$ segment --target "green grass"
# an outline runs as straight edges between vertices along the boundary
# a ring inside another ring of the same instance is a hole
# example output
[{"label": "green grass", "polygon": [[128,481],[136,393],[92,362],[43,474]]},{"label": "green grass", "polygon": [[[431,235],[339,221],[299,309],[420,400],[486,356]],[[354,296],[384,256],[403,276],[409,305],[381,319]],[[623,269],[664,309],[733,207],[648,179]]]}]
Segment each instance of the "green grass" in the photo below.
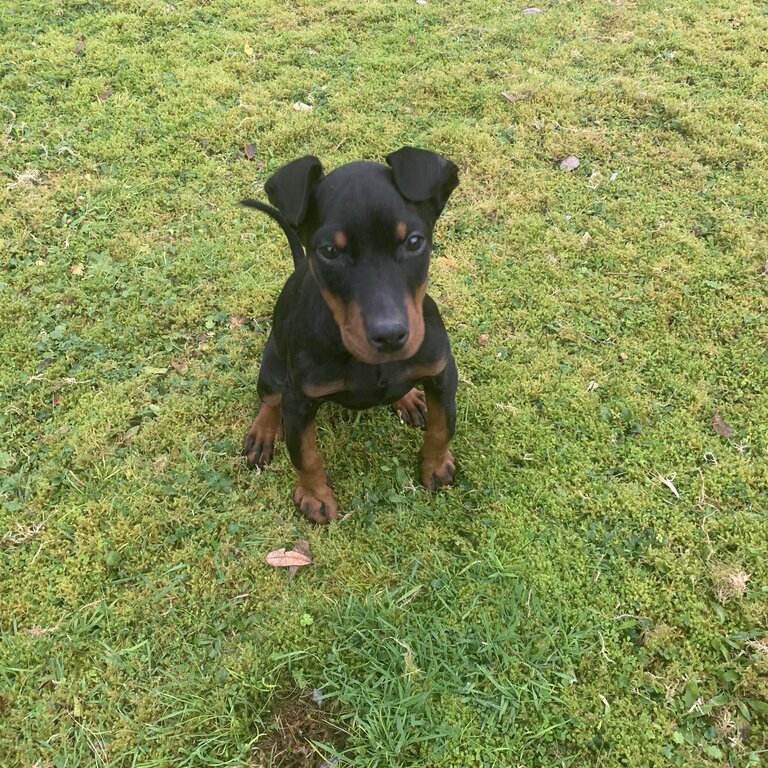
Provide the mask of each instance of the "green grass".
[{"label": "green grass", "polygon": [[[758,766],[768,750],[768,335],[766,322],[768,186],[768,4],[719,0],[542,2],[540,15],[519,13],[528,3],[217,0],[201,3],[0,0],[0,316],[0,622],[0,762],[4,766],[312,766],[340,751],[343,767]],[[346,519],[330,529],[315,530],[293,513],[293,472],[284,450],[265,474],[246,472],[238,448],[257,406],[255,380],[273,303],[290,269],[290,256],[273,223],[237,205],[242,196],[262,196],[262,182],[280,165],[304,153],[318,154],[329,169],[352,159],[379,159],[405,143],[439,150],[459,163],[462,181],[439,224],[430,287],[448,326],[460,370],[457,486],[433,496],[413,484],[419,438],[382,409],[355,416],[331,407],[321,413],[318,440]],[[264,563],[265,553],[307,537],[317,562],[292,581]],[[711,427],[716,411],[736,430],[726,439]],[[570,153],[582,161],[573,173],[557,166]],[[318,688],[323,708],[305,704]]]}]

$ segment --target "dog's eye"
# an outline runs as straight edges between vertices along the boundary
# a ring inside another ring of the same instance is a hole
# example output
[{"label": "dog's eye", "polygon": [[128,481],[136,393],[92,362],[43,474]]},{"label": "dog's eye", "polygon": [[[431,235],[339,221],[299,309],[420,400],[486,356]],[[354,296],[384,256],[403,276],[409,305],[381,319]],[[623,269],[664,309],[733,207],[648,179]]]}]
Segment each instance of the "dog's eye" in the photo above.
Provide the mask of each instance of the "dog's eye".
[{"label": "dog's eye", "polygon": [[423,249],[425,242],[425,236],[418,234],[411,234],[405,242],[405,249],[407,252],[412,254],[417,253]]},{"label": "dog's eye", "polygon": [[317,247],[317,252],[323,259],[330,260],[335,260],[339,255],[339,250],[336,246],[329,244],[323,244]]}]

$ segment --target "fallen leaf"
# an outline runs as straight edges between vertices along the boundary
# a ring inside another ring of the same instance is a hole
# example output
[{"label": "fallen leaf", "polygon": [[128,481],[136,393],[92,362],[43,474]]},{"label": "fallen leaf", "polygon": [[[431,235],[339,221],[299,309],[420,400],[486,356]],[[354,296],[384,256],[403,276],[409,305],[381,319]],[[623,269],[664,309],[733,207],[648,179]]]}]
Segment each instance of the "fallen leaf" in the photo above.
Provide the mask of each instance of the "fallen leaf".
[{"label": "fallen leaf", "polygon": [[[307,540],[300,540],[294,547],[293,551],[306,556],[312,563],[311,557],[311,553],[309,548],[309,544]],[[289,568],[289,580],[292,580],[295,576],[300,566],[296,565],[291,565]]]},{"label": "fallen leaf", "polygon": [[581,248],[584,249],[588,248],[593,238],[589,232],[584,232],[581,238],[580,243]]},{"label": "fallen leaf", "polygon": [[727,438],[733,436],[735,432],[734,428],[726,422],[723,419],[719,411],[716,411],[714,415],[712,425],[715,432],[722,436]]},{"label": "fallen leaf", "polygon": [[73,53],[78,56],[84,55],[85,51],[85,45],[83,40],[79,40],[73,49]]},{"label": "fallen leaf", "polygon": [[254,49],[249,45],[245,45],[244,47],[244,51],[247,56],[251,57],[254,53]]},{"label": "fallen leaf", "polygon": [[621,352],[619,355],[619,360],[623,362],[628,361],[629,357],[627,353]]},{"label": "fallen leaf", "polygon": [[189,366],[187,361],[182,360],[180,361],[171,361],[170,366],[177,372],[183,374],[188,370]]},{"label": "fallen leaf", "polygon": [[229,319],[228,327],[233,330],[249,323],[249,319],[247,316],[240,314],[232,314]]},{"label": "fallen leaf", "polygon": [[54,395],[52,399],[52,403],[53,407],[56,407],[61,405],[63,401],[61,396],[57,395]]},{"label": "fallen leaf", "polygon": [[490,336],[488,333],[484,333],[479,336],[478,340],[478,344],[480,347],[484,347],[488,342],[490,340]]},{"label": "fallen leaf", "polygon": [[540,8],[534,7],[528,7],[530,8],[526,8],[521,11],[522,14],[539,14],[543,12]]},{"label": "fallen leaf", "polygon": [[103,102],[107,100],[114,94],[114,90],[112,88],[108,88],[98,94],[97,97],[99,101]]},{"label": "fallen leaf", "polygon": [[293,105],[294,110],[299,111],[311,112],[314,108],[312,106],[306,103],[302,102],[295,102]]},{"label": "fallen leaf", "polygon": [[295,566],[299,567],[312,564],[311,558],[300,552],[293,550],[286,551],[285,547],[271,552],[266,557],[266,562],[273,567],[288,567]]},{"label": "fallen leaf", "polygon": [[246,144],[244,147],[244,151],[245,155],[248,160],[253,160],[256,155],[256,149],[257,151],[256,145],[252,144]]},{"label": "fallen leaf", "polygon": [[560,168],[567,171],[572,171],[579,167],[580,161],[578,157],[574,155],[570,155],[560,160]]},{"label": "fallen leaf", "polygon": [[82,276],[84,273],[84,266],[81,262],[73,265],[70,269],[71,274],[78,276]]}]

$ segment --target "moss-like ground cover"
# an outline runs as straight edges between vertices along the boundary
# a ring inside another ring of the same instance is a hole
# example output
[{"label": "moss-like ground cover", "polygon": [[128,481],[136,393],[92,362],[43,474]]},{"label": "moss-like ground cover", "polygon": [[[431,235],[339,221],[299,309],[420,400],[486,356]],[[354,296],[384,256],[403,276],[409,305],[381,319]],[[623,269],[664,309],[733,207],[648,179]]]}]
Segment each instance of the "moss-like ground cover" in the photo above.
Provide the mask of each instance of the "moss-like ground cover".
[{"label": "moss-like ground cover", "polygon": [[[768,5],[764,2],[622,0],[546,1],[532,14],[519,2],[451,1],[178,0],[3,0],[0,4],[0,323],[0,763],[4,766],[318,766],[324,758],[362,766],[757,766],[765,758],[768,687],[768,333],[766,329],[768,155]],[[439,225],[430,285],[452,337],[460,372],[457,486],[432,497],[413,483],[419,438],[383,409],[355,416],[330,407],[321,414],[318,440],[347,519],[330,529],[313,529],[292,512],[293,474],[284,451],[261,476],[245,470],[238,447],[256,408],[255,378],[274,300],[290,269],[290,255],[273,223],[237,205],[285,161],[312,152],[330,168],[355,158],[379,159],[405,143],[434,148],[458,162],[463,179]],[[264,563],[265,553],[308,537],[316,562],[291,581]],[[716,412],[736,431],[727,438],[712,427]],[[573,153],[581,160],[576,171],[561,170],[559,160]]]}]

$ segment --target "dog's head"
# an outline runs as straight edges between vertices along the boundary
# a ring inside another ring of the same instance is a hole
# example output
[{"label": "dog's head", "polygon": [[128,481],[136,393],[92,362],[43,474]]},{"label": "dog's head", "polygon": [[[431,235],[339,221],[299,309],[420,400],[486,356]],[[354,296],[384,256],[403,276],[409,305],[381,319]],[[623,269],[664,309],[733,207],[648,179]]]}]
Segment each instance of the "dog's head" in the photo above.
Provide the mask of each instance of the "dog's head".
[{"label": "dog's head", "polygon": [[405,147],[386,157],[388,167],[373,162],[352,162],[325,175],[320,161],[314,156],[301,157],[278,170],[264,185],[270,201],[299,234],[305,246],[310,269],[339,328],[344,346],[356,359],[369,364],[409,359],[417,352],[424,338],[423,302],[426,291],[434,225],[458,181],[457,167],[443,156],[421,149]]}]

